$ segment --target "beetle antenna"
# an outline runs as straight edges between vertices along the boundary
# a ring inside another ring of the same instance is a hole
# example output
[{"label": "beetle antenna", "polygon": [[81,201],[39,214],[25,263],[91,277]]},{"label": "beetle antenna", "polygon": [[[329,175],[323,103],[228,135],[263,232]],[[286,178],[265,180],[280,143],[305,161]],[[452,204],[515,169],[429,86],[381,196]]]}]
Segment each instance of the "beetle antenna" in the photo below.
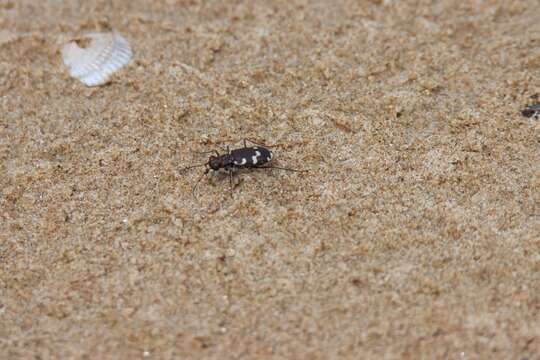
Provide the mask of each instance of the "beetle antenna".
[{"label": "beetle antenna", "polygon": [[193,186],[192,190],[192,194],[195,198],[195,191],[198,185],[204,176],[208,174],[209,170],[208,167],[201,175],[198,179],[194,186]]},{"label": "beetle antenna", "polygon": [[202,164],[194,165],[182,168],[182,169],[179,170],[181,171],[187,170],[189,169],[199,167],[208,165],[208,163],[204,163]]}]

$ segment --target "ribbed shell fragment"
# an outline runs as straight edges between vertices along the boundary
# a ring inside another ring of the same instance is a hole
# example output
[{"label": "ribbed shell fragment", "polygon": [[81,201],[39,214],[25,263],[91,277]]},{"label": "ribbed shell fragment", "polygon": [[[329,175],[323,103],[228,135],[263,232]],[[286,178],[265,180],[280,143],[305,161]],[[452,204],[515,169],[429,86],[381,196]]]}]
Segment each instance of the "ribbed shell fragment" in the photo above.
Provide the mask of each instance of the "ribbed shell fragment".
[{"label": "ribbed shell fragment", "polygon": [[[107,82],[112,74],[128,63],[132,56],[132,52],[128,43],[121,35],[115,32],[109,33],[91,33],[86,35],[77,41],[73,41],[64,45],[61,50],[62,59],[64,63],[68,68],[71,76],[78,79],[87,86],[96,86],[101,85]],[[85,41],[87,46],[81,46]]]}]

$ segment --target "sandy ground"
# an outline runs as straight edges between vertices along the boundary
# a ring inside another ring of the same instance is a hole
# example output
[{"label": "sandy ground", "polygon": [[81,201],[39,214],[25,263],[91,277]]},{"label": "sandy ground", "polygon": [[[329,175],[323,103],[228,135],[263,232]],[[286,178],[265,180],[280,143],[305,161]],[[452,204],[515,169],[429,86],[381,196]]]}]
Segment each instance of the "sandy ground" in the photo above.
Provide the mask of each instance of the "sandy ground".
[{"label": "sandy ground", "polygon": [[[540,17],[537,1],[391,1],[194,1],[68,1],[0,0],[0,359],[440,359],[540,359],[540,121],[520,116],[522,107],[537,101],[540,93]],[[69,76],[58,53],[62,43],[87,32],[115,28],[131,42],[135,58],[104,87],[87,88]],[[244,137],[275,146],[276,164],[310,171],[306,174],[262,170],[237,174],[238,186],[232,192],[225,174],[210,175],[200,183],[195,198],[190,190],[203,169],[181,172],[181,168],[207,159],[193,152],[239,145]]]}]

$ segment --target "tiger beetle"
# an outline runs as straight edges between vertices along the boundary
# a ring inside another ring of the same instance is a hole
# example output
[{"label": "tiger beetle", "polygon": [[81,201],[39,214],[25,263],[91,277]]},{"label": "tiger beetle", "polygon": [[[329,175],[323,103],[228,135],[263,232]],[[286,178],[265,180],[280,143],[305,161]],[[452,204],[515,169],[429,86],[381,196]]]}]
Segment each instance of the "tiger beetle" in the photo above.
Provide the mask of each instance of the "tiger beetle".
[{"label": "tiger beetle", "polygon": [[199,154],[216,153],[209,157],[208,161],[202,164],[189,166],[182,169],[185,170],[197,167],[206,166],[204,173],[198,179],[193,188],[192,193],[194,193],[197,186],[204,176],[208,174],[210,170],[217,171],[223,169],[228,173],[231,189],[233,188],[233,174],[234,170],[247,168],[254,169],[275,169],[298,172],[303,171],[295,169],[279,167],[267,164],[273,159],[273,154],[268,148],[250,141],[256,146],[247,146],[246,139],[244,139],[242,148],[230,150],[228,145],[225,154],[221,154],[216,150],[201,153]]},{"label": "tiger beetle", "polygon": [[523,116],[530,118],[533,117],[536,119],[540,118],[539,117],[540,111],[540,103],[538,103],[527,107],[521,112]]}]

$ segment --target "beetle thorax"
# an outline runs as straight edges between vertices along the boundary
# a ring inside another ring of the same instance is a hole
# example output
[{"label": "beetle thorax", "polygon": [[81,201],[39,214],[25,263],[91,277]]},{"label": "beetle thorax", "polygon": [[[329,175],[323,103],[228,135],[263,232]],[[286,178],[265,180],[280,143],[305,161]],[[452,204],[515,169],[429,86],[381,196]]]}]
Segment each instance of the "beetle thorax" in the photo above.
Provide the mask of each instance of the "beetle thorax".
[{"label": "beetle thorax", "polygon": [[229,155],[223,155],[219,156],[210,156],[208,163],[209,167],[213,170],[217,171],[218,170],[232,164],[232,161]]}]

